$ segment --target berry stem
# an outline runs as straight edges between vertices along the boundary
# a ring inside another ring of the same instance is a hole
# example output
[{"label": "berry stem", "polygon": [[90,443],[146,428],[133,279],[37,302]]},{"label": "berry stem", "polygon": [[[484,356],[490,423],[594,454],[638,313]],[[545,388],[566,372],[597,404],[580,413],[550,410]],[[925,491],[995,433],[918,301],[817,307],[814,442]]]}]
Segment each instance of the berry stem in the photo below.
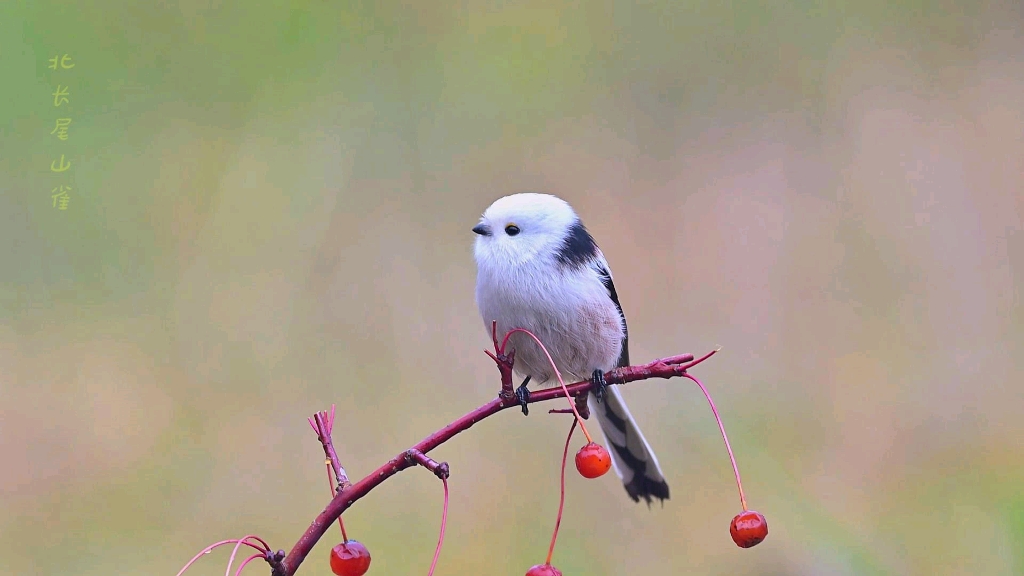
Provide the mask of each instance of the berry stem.
[{"label": "berry stem", "polygon": [[240,576],[246,565],[252,561],[258,559],[267,557],[263,554],[253,554],[242,562],[239,567],[235,573],[235,576]]},{"label": "berry stem", "polygon": [[547,557],[545,564],[550,565],[553,554],[563,512],[565,497],[565,471],[568,451],[571,438],[578,420],[574,420],[571,425],[565,445],[561,467],[560,490],[560,501],[554,529]]},{"label": "berry stem", "polygon": [[588,441],[593,442],[592,438],[583,422],[572,398],[568,391],[561,375],[547,349],[537,336],[528,330],[521,328],[516,328],[505,334],[501,347],[501,351],[503,352],[511,335],[516,332],[521,332],[526,334],[532,338],[540,347],[546,356],[571,407],[574,415]]},{"label": "berry stem", "polygon": [[443,512],[439,538],[438,542],[428,574],[428,576],[432,576],[434,572],[444,540],[447,517],[448,513],[449,497],[449,491],[447,482],[447,478],[442,477],[444,492],[444,497]]},{"label": "berry stem", "polygon": [[[198,553],[178,572],[176,576],[180,576],[186,571],[197,561],[203,556],[214,549],[224,545],[232,544],[239,545],[245,545],[265,555],[270,553],[270,549],[268,544],[260,538],[254,535],[248,535],[240,539],[233,539],[220,541],[206,547]],[[250,539],[255,540],[264,546],[261,547],[249,541]]]},{"label": "berry stem", "polygon": [[[334,487],[336,483],[332,476],[332,467],[329,459],[326,463],[328,481],[332,491],[332,496],[333,498]],[[343,541],[346,542],[348,541],[347,534],[343,522],[342,516],[338,516],[338,523],[343,537]]]},{"label": "berry stem", "polygon": [[235,560],[238,551],[243,544],[243,540],[239,540],[235,545],[230,556],[225,573],[225,576],[231,576],[231,568]]},{"label": "berry stem", "polygon": [[746,501],[737,464],[723,424],[716,407],[709,393],[703,384],[695,377],[685,372],[683,376],[692,380],[699,386],[708,401],[717,423],[727,449],[734,473],[739,493],[741,505],[744,512],[748,510]]}]

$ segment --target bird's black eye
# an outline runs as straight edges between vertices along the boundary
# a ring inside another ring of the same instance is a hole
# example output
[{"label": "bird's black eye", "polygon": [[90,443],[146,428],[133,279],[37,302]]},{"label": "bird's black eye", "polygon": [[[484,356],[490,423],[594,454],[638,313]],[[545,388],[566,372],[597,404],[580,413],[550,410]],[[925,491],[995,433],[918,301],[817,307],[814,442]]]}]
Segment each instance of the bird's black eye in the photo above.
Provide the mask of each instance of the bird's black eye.
[{"label": "bird's black eye", "polygon": [[505,231],[508,236],[514,236],[520,233],[520,228],[514,224],[510,224],[505,227]]}]

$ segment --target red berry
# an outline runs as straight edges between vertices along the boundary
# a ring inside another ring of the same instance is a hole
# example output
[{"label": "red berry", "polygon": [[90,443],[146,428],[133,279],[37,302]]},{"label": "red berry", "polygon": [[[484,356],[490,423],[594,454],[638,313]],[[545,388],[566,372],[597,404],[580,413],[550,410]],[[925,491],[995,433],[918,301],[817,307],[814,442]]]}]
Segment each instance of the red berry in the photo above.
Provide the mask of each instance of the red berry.
[{"label": "red berry", "polygon": [[530,568],[526,574],[526,576],[562,576],[562,572],[549,564],[544,564],[540,565],[536,565]]},{"label": "red berry", "polygon": [[733,518],[730,527],[730,533],[735,543],[742,548],[749,548],[758,544],[764,540],[768,534],[768,526],[765,517],[761,514],[755,511],[745,511]]},{"label": "red berry", "polygon": [[598,444],[591,442],[582,447],[575,456],[575,461],[576,467],[580,474],[587,478],[596,478],[605,474],[611,468],[611,460],[610,455],[605,448]]},{"label": "red berry", "polygon": [[360,542],[353,540],[349,540],[333,547],[330,556],[330,565],[333,572],[338,576],[361,576],[367,572],[370,564],[371,558],[367,548]]}]

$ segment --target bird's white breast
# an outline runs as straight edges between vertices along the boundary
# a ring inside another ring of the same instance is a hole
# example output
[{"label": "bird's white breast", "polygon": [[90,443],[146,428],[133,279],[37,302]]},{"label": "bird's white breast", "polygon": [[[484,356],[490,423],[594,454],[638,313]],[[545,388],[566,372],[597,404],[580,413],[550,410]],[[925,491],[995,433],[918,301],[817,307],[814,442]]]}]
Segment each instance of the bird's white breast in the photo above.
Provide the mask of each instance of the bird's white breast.
[{"label": "bird's white breast", "polygon": [[[624,332],[624,323],[617,308],[595,271],[588,268],[543,274],[537,267],[520,266],[500,274],[484,265],[478,271],[476,298],[484,324],[489,334],[492,321],[497,320],[499,343],[505,333],[513,328],[524,328],[534,333],[544,344],[564,378],[582,379],[588,377],[596,369],[606,371],[615,367],[621,349]],[[546,356],[527,334],[516,333],[510,339],[510,347],[516,350],[515,367],[518,372],[542,383],[554,376]]]}]

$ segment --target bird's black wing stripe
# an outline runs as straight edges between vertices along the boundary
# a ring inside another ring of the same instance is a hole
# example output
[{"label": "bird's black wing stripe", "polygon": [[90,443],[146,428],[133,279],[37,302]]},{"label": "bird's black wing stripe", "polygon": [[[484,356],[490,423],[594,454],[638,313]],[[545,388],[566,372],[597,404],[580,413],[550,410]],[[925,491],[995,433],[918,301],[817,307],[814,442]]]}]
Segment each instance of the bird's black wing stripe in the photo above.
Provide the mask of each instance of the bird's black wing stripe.
[{"label": "bird's black wing stripe", "polygon": [[568,232],[556,254],[557,261],[564,267],[579,269],[593,261],[598,251],[596,243],[583,224],[577,219],[569,228]]},{"label": "bird's black wing stripe", "polygon": [[602,264],[597,264],[599,276],[611,299],[615,304],[622,319],[624,328],[622,349],[617,364],[618,367],[626,366],[630,365],[628,349],[628,330],[625,317],[621,306],[618,297],[611,275],[606,267]]}]

